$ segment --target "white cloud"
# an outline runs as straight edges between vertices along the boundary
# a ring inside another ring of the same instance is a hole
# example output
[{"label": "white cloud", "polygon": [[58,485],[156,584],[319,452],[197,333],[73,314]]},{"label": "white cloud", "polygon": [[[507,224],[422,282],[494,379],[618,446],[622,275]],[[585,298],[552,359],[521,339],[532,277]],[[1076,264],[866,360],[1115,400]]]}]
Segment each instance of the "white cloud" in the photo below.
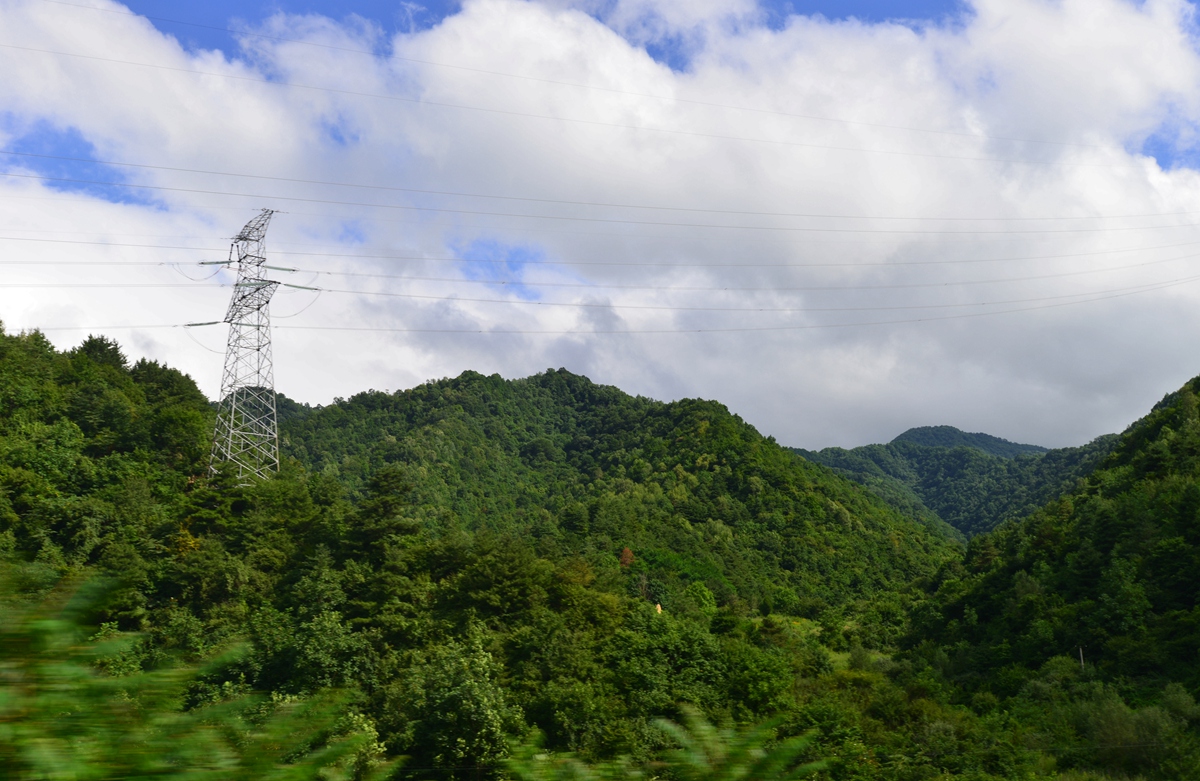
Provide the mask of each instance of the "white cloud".
[{"label": "white cloud", "polygon": [[[34,179],[0,180],[2,236],[152,245],[148,248],[5,240],[6,259],[89,262],[87,266],[4,266],[0,314],[8,327],[178,323],[221,317],[229,290],[200,282],[193,288],[20,288],[12,283],[187,283],[170,267],[98,264],[221,259],[223,242],[260,207],[282,208],[268,241],[274,264],[309,269],[404,275],[412,280],[291,274],[296,284],[424,296],[416,298],[322,294],[287,289],[276,298],[276,373],[280,391],[315,403],[370,387],[394,389],[469,369],[515,377],[560,365],[639,394],[717,398],[784,443],[813,447],[880,441],[912,425],[945,423],[1048,445],[1074,444],[1124,425],[1196,371],[1191,349],[1200,284],[1167,286],[1199,274],[1195,209],[1200,181],[1191,169],[1166,170],[1132,150],[1158,131],[1187,144],[1200,111],[1192,6],[1178,1],[980,0],[960,20],[923,28],[794,17],[778,31],[762,27],[752,4],[628,0],[605,6],[478,0],[433,29],[396,36],[393,57],[355,53],[380,47],[380,32],[367,22],[280,15],[264,21],[262,32],[319,46],[246,36],[246,55],[187,51],[141,18],[28,0],[0,2],[0,42],[27,48],[0,48],[0,141],[9,146],[37,125],[76,130],[105,159],[256,175],[248,179],[160,169],[122,169],[131,182],[152,186],[152,204],[111,204]],[[223,331],[119,330],[132,351],[182,366],[213,395],[220,371],[220,351]],[[684,73],[654,61],[641,45],[673,36],[691,49]],[[507,268],[445,260],[481,243],[515,253]],[[11,172],[37,173],[44,159],[5,159]],[[326,330],[329,326],[421,329],[419,333]],[[479,284],[489,274],[505,275],[523,286]],[[53,331],[52,339],[69,345],[83,334]],[[1002,315],[949,319],[993,310],[1026,310]],[[616,330],[684,333],[607,334]]]}]

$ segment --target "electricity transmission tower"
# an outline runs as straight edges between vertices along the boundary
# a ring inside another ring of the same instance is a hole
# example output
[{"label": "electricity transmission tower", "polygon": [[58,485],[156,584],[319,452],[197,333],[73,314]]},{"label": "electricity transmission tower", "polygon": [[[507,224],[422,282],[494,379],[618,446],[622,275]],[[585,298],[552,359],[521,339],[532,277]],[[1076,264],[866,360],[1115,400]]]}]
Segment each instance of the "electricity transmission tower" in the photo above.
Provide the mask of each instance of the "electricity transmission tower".
[{"label": "electricity transmission tower", "polygon": [[228,263],[237,267],[237,279],[225,320],[230,325],[211,460],[212,464],[227,461],[236,465],[239,479],[245,482],[278,470],[279,463],[276,400],[274,391],[269,309],[269,302],[279,283],[265,277],[265,235],[274,211],[265,209],[251,220],[233,240]]}]

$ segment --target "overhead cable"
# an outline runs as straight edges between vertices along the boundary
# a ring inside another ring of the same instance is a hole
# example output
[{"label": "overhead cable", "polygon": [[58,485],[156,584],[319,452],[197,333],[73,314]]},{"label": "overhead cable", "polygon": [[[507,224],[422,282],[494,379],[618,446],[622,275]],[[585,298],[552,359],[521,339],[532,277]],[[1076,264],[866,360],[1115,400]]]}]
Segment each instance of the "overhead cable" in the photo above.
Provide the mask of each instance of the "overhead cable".
[{"label": "overhead cable", "polygon": [[[396,333],[425,333],[455,335],[546,335],[569,336],[614,335],[648,335],[765,332],[780,332],[908,324],[993,316],[1065,307],[1131,296],[1192,283],[1200,280],[1200,275],[1166,282],[1139,289],[1070,301],[984,312],[922,317],[918,318],[817,324],[766,326],[653,329],[530,330],[526,329],[453,329],[363,326],[321,326],[281,325],[274,328],[284,330]],[[219,324],[212,323],[86,326],[40,327],[36,331],[85,331],[170,329]]]},{"label": "overhead cable", "polygon": [[[785,307],[714,307],[620,304],[608,302],[570,302],[466,297],[455,295],[331,288],[283,283],[273,283],[287,288],[317,292],[418,300],[526,306],[621,309],[645,309],[665,311],[787,312],[813,311],[807,308]],[[855,286],[816,286],[761,289],[757,292],[861,292],[889,290],[936,289],[1022,282],[1095,273],[1091,270],[1034,277],[990,280]],[[5,284],[5,288],[38,289],[110,288],[146,288],[207,290],[232,287],[228,282],[215,285],[176,283],[154,283],[30,282]],[[1068,294],[1070,296],[1081,296],[1136,289],[1159,282],[1110,290]],[[842,310],[826,309],[820,311],[858,311],[875,307],[856,307]],[[515,283],[507,287],[538,287],[535,283]],[[1002,302],[1009,303],[1046,300],[1043,297]],[[734,288],[727,292],[750,292]],[[724,292],[721,288],[702,292]],[[662,292],[671,292],[672,288],[663,288]],[[909,307],[879,307],[884,309]],[[602,290],[607,286],[596,286]]]},{"label": "overhead cable", "polygon": [[[935,260],[904,260],[810,263],[798,262],[760,263],[737,261],[714,263],[673,263],[650,261],[520,260],[522,266],[677,268],[685,270],[716,268],[857,268],[957,265],[1078,258],[1198,246],[1199,242],[1182,242],[1170,244],[1070,253],[984,258],[966,258]],[[508,259],[331,252],[310,252],[279,250],[273,254],[289,257],[316,257],[349,260],[382,260],[488,264],[506,264]],[[0,241],[8,241],[144,249],[192,251],[197,253],[224,251],[220,248],[211,248],[182,245],[160,245],[27,237],[0,236]],[[156,266],[173,265],[167,261],[68,261],[59,259],[35,260],[0,260],[0,265],[39,265]],[[404,279],[420,279],[407,276],[346,272],[287,267],[275,267],[279,270],[336,275]],[[220,265],[226,261],[196,261],[195,265]],[[1180,256],[1187,259],[1193,255]]]},{"label": "overhead cable", "polygon": [[1196,215],[1198,211],[1183,211],[1113,215],[1046,216],[1026,217],[962,216],[905,216],[838,214],[811,212],[779,212],[607,202],[422,189],[362,183],[316,180],[160,165],[15,151],[0,149],[0,154],[4,155],[111,166],[239,178],[245,178],[297,184],[352,188],[429,195],[515,201],[560,205],[749,216],[880,221],[995,222],[1069,221],[1130,219]]},{"label": "overhead cable", "polygon": [[144,190],[250,198],[260,201],[284,201],[449,214],[557,221],[723,230],[847,234],[928,235],[1032,235],[1122,232],[1145,230],[1160,230],[1199,227],[1195,222],[1153,226],[1130,226],[1098,228],[1015,229],[997,230],[960,230],[835,228],[802,226],[741,225],[656,221],[559,215],[512,213],[397,204],[374,203],[251,193],[232,193],[223,191],[118,182],[6,172],[0,172],[0,176],[41,181],[65,182]]}]

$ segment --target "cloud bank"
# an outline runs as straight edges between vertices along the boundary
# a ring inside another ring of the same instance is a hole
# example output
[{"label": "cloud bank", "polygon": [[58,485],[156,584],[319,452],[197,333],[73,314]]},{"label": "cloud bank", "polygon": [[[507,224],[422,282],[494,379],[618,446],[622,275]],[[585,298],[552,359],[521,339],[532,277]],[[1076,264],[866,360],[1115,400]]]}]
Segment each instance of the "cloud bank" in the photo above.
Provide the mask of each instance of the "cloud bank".
[{"label": "cloud bank", "polygon": [[223,260],[229,238],[260,208],[280,209],[267,241],[275,276],[291,283],[274,301],[277,388],[317,404],[367,388],[397,389],[469,369],[518,377],[558,365],[645,396],[716,398],[781,442],[810,448],[887,440],[909,426],[944,423],[1044,445],[1072,445],[1120,428],[1200,369],[1192,344],[1200,322],[1200,182],[1194,167],[1200,71],[1193,6],[1169,0],[976,0],[961,17],[923,26],[792,17],[770,28],[752,2],[474,0],[433,28],[387,38],[367,21],[278,14],[242,31],[240,52],[190,51],[117,2],[4,0],[0,13],[0,150],[0,192],[1,316],[8,330],[41,327],[59,345],[76,344],[90,328],[122,339],[132,354],[168,361],[191,373],[212,396],[219,381],[224,330],[160,327],[220,318],[231,276],[196,262]]}]

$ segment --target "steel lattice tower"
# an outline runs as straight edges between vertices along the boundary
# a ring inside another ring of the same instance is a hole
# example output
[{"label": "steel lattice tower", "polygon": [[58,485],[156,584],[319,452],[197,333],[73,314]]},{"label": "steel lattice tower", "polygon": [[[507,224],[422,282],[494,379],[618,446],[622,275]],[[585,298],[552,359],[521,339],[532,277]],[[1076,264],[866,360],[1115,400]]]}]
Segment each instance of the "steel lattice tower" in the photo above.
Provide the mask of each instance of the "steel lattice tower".
[{"label": "steel lattice tower", "polygon": [[225,321],[230,325],[211,460],[213,465],[226,461],[237,465],[239,479],[244,481],[263,477],[279,468],[277,420],[270,331],[269,302],[279,283],[265,277],[265,235],[274,211],[265,208],[260,215],[251,220],[233,240],[228,263],[237,267],[237,279]]}]

